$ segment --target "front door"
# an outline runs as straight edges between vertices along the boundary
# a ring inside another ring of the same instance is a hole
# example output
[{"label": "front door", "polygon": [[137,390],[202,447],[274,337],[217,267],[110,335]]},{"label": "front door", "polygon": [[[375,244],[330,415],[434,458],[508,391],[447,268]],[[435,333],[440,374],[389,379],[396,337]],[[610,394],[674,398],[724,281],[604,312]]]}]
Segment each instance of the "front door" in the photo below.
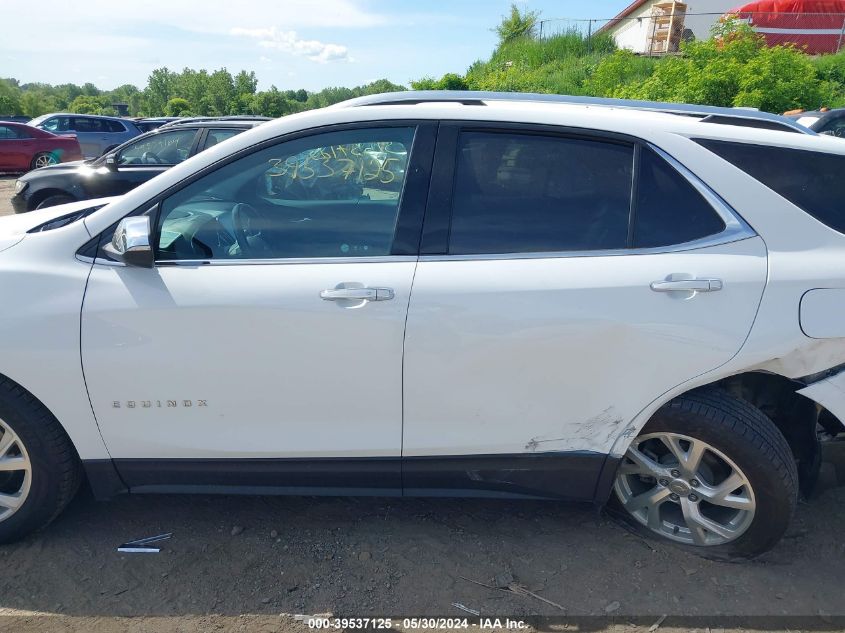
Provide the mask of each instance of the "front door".
[{"label": "front door", "polygon": [[100,262],[93,267],[82,314],[82,360],[93,407],[108,449],[131,487],[183,484],[252,485],[287,488],[331,486],[398,489],[401,442],[403,337],[427,181],[425,154],[431,152],[433,129],[406,124],[340,130],[305,136],[252,151],[212,171],[161,201],[154,216],[158,261],[152,271]]},{"label": "front door", "polygon": [[[726,362],[738,352],[750,329],[766,280],[766,250],[760,239],[693,178],[650,147],[618,138],[556,135],[545,130],[462,130],[445,156],[454,158],[454,186],[438,184],[438,188],[453,191],[447,229],[436,233],[449,238],[438,255],[425,243],[416,274],[407,327],[405,360],[404,481],[409,491],[431,488],[432,482],[465,488],[591,499],[605,456],[637,412],[671,388]],[[425,232],[436,220],[441,210],[429,208]]]},{"label": "front door", "polygon": [[191,154],[196,142],[197,128],[155,133],[132,141],[124,145],[115,153],[114,160],[109,169],[99,172],[86,183],[89,197],[107,197],[123,194],[188,158]]}]

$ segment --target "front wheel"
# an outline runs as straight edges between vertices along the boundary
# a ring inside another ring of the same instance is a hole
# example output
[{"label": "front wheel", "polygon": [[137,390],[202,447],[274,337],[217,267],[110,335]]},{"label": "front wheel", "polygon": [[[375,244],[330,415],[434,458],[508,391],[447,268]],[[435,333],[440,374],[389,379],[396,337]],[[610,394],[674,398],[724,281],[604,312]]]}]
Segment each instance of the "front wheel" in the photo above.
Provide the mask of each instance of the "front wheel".
[{"label": "front wheel", "polygon": [[40,402],[12,381],[0,377],[0,544],[17,540],[49,523],[69,502],[79,487],[81,476],[79,459],[68,437],[57,421]]},{"label": "front wheel", "polygon": [[795,462],[785,438],[769,418],[750,404],[717,389],[703,389],[675,398],[658,411],[628,449],[619,467],[614,485],[615,504],[638,529],[694,549],[699,555],[724,560],[752,558],[769,550],[778,542],[788,527],[797,502],[798,478]]},{"label": "front wheel", "polygon": [[46,198],[37,205],[35,209],[42,209],[63,204],[71,203],[77,201],[72,196],[60,194],[52,195]]}]

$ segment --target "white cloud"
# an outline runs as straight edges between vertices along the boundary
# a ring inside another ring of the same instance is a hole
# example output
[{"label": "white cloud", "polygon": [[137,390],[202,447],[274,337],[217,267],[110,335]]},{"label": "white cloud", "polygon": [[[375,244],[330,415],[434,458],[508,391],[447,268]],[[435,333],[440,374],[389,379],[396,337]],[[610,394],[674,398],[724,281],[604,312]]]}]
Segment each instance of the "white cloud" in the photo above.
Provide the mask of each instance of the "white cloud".
[{"label": "white cloud", "polygon": [[304,57],[316,62],[325,63],[336,61],[341,61],[349,59],[348,48],[340,44],[326,43],[316,40],[308,40],[299,38],[295,30],[280,30],[274,26],[270,28],[259,28],[253,29],[238,27],[230,29],[230,35],[239,36],[255,39],[260,47],[278,50],[290,54]]}]

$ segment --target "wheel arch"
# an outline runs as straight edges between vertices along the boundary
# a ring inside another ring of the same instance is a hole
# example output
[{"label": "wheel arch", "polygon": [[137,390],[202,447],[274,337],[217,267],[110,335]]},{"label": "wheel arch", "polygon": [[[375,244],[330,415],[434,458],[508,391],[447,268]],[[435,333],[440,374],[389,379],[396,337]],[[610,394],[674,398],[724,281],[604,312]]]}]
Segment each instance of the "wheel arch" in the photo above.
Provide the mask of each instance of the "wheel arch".
[{"label": "wheel arch", "polygon": [[54,187],[51,187],[42,189],[32,195],[28,202],[28,210],[35,210],[39,204],[48,198],[55,195],[59,195],[71,197],[75,201],[77,201],[77,196],[66,190]]},{"label": "wheel arch", "polygon": [[73,435],[62,421],[39,396],[19,382],[4,373],[0,373],[0,390],[18,391],[33,400],[37,406],[42,408],[49,414],[75,451],[76,455],[84,470],[89,484],[96,498],[101,499],[107,499],[127,491],[127,487],[120,477],[111,459],[81,459],[80,454],[80,448]]},{"label": "wheel arch", "polygon": [[[807,386],[808,382],[767,371],[745,371],[689,386],[685,385],[664,394],[644,408],[623,430],[614,444],[607,467],[615,471],[629,445],[658,410],[673,399],[697,390],[712,388],[722,389],[736,398],[746,401],[769,417],[785,438],[796,461],[801,491],[805,496],[809,494],[817,480],[821,458],[821,447],[816,430],[819,423],[828,431],[838,428],[845,431],[845,422],[837,418],[820,403],[799,392]],[[612,483],[613,477],[603,472],[602,481]]]}]

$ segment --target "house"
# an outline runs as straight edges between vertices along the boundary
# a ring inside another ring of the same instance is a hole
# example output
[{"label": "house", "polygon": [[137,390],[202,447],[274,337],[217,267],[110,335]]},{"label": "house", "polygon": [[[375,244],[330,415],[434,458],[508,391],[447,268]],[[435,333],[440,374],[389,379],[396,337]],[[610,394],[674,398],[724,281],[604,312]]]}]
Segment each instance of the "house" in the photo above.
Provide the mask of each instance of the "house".
[{"label": "house", "polygon": [[724,13],[737,6],[737,0],[694,0],[688,3],[665,0],[635,0],[597,31],[611,33],[619,47],[646,54],[660,54],[677,52],[680,41],[687,39],[707,39],[710,35],[710,29]]}]

